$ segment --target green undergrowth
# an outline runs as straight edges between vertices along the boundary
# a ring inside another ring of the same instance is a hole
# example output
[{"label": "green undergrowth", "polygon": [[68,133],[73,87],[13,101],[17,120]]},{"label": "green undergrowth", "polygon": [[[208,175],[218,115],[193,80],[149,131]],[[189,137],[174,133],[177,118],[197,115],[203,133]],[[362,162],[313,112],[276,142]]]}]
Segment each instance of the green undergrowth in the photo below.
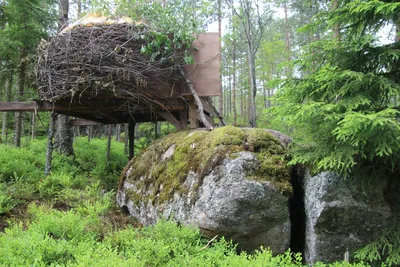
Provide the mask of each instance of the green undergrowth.
[{"label": "green undergrowth", "polygon": [[[263,248],[251,255],[245,253],[237,254],[234,245],[222,238],[211,242],[201,237],[198,230],[188,227],[179,226],[172,222],[162,221],[154,226],[140,228],[128,227],[118,230],[113,230],[101,219],[104,214],[104,209],[94,207],[96,203],[65,211],[59,211],[44,205],[30,204],[27,211],[31,219],[28,223],[14,222],[0,236],[0,266],[7,266],[208,266],[258,266],[262,267],[271,266],[301,266],[301,255],[288,252],[274,257],[271,251]],[[327,265],[318,263],[314,266],[365,266],[361,264],[337,263]]]},{"label": "green undergrowth", "polygon": [[[214,129],[212,132],[204,131],[180,132],[171,134],[155,142],[135,158],[128,167],[132,166],[133,169],[127,181],[134,181],[151,192],[148,197],[151,201],[161,203],[171,198],[175,192],[183,193],[188,190],[183,184],[190,170],[198,174],[197,186],[201,185],[204,177],[208,174],[226,158],[234,158],[241,151],[249,151],[254,152],[261,164],[259,169],[250,175],[250,179],[261,181],[271,181],[283,194],[291,194],[290,170],[285,161],[285,150],[281,143],[264,130],[260,129],[242,129],[230,126]],[[139,197],[134,192],[128,191],[129,197],[133,200],[139,201]],[[169,149],[174,150],[173,154],[165,159],[165,152]],[[124,180],[122,174],[120,186]]]},{"label": "green undergrowth", "polygon": [[[166,221],[161,221],[154,226],[143,227],[117,207],[115,201],[115,191],[119,169],[126,164],[122,144],[113,143],[112,159],[109,165],[104,164],[106,140],[93,140],[89,143],[82,138],[75,141],[76,158],[64,157],[55,153],[51,176],[43,177],[45,139],[26,143],[24,148],[19,149],[0,144],[0,266],[147,266],[266,266],[302,266],[300,254],[286,253],[276,256],[269,250],[263,248],[251,255],[244,252],[238,254],[234,245],[222,238],[212,241],[202,238],[198,230]],[[186,139],[187,133],[177,133],[175,141],[181,139],[188,145],[204,142],[204,146],[214,147],[232,155],[246,145],[248,150],[258,150],[260,159],[266,151],[261,144],[268,142],[278,145],[275,140],[267,137],[262,141],[234,128],[217,130],[218,136],[204,140],[207,132],[197,132]],[[194,158],[200,169],[209,163],[210,154],[204,149],[203,154]],[[361,264],[337,263],[327,265],[317,262],[316,267],[333,266],[365,266]],[[168,148],[170,140],[173,136],[158,141],[160,152]],[[277,146],[275,151],[283,151]]]},{"label": "green undergrowth", "polygon": [[111,147],[111,160],[107,164],[105,163],[106,151],[106,140],[98,139],[94,139],[89,143],[86,138],[77,138],[74,143],[75,157],[67,157],[56,152],[53,153],[52,171],[50,175],[46,177],[43,175],[45,163],[46,139],[40,139],[32,141],[24,140],[22,148],[18,149],[8,145],[0,144],[0,215],[10,212],[16,207],[27,204],[33,201],[48,202],[53,204],[62,203],[63,206],[71,207],[76,206],[81,200],[90,199],[98,192],[90,192],[94,190],[103,190],[108,191],[115,189],[120,172],[127,163],[127,159],[123,152],[123,143],[114,142]]}]

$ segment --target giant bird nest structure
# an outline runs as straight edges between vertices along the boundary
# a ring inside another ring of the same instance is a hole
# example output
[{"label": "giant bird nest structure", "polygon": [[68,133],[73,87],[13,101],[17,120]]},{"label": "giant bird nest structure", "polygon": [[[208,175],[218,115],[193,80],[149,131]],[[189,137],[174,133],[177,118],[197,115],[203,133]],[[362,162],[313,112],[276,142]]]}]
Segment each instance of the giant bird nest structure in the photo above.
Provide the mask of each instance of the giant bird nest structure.
[{"label": "giant bird nest structure", "polygon": [[37,84],[41,100],[54,101],[80,101],[80,99],[123,99],[127,102],[141,104],[148,106],[165,106],[165,99],[159,101],[166,88],[170,88],[169,94],[171,98],[175,83],[183,78],[179,70],[184,64],[184,48],[177,49],[161,45],[159,47],[160,51],[142,52],[146,47],[158,38],[164,38],[167,43],[172,44],[172,35],[160,35],[143,24],[125,23],[114,23],[116,24],[86,25],[78,25],[57,35],[49,42],[43,42],[39,47],[39,56],[37,66]]}]

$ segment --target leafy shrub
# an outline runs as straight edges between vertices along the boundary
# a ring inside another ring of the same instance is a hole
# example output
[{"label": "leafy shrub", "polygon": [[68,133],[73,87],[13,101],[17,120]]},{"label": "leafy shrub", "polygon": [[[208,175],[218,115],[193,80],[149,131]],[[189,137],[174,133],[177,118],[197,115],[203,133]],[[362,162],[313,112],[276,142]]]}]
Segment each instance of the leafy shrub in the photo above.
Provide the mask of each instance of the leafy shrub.
[{"label": "leafy shrub", "polygon": [[[191,228],[179,226],[175,223],[164,221],[160,222],[153,227],[147,227],[140,229],[130,228],[106,234],[104,241],[99,241],[100,233],[96,227],[92,217],[77,211],[60,212],[31,204],[29,211],[35,218],[25,231],[22,224],[15,224],[0,236],[0,264],[8,266],[25,266],[29,265],[42,266],[54,265],[75,266],[226,266],[254,266],[266,267],[285,266],[292,267],[301,266],[301,255],[288,252],[282,255],[274,256],[271,251],[263,248],[251,256],[245,253],[237,254],[233,245],[222,238],[207,245],[206,240],[202,239],[198,231]],[[362,264],[337,263],[326,265],[317,262],[316,267],[333,266],[355,266],[362,267]]]},{"label": "leafy shrub", "polygon": [[0,183],[0,215],[8,212],[16,205],[16,201],[11,197],[9,195],[6,187],[4,184]]},{"label": "leafy shrub", "polygon": [[113,142],[111,146],[111,157],[109,162],[107,164],[105,159],[106,155],[106,140],[98,139],[93,139],[90,143],[84,138],[77,138],[75,142],[75,157],[80,169],[89,176],[97,180],[101,181],[103,187],[107,189],[111,189],[115,188],[121,171],[126,165],[128,161],[124,154],[124,143]]},{"label": "leafy shrub", "polygon": [[42,176],[42,169],[44,165],[44,157],[40,157],[28,149],[21,148],[19,149],[6,145],[0,144],[0,160],[1,172],[0,181],[10,181],[16,177],[22,177],[27,180],[31,181],[35,181],[39,180]]},{"label": "leafy shrub", "polygon": [[38,189],[41,197],[54,197],[59,195],[62,190],[69,188],[83,188],[84,184],[84,180],[81,178],[73,178],[70,174],[60,173],[54,173],[40,180],[38,184]]}]

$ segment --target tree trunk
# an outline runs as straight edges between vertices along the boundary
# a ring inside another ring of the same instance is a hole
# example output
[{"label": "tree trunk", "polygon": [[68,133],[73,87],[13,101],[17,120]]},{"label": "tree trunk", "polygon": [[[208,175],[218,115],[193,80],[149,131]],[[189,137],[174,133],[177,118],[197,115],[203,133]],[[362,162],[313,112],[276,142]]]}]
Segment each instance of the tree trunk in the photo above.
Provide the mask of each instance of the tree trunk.
[{"label": "tree trunk", "polygon": [[[233,85],[232,89],[233,97],[232,101],[233,109],[233,125],[236,126],[237,124],[237,118],[236,99],[236,43],[235,28],[233,27],[233,68]],[[232,21],[234,17],[234,12],[232,12]]]},{"label": "tree trunk", "polygon": [[[222,54],[221,56],[222,50],[222,43],[221,45],[222,37],[222,29],[221,25],[222,17],[222,5],[221,1],[223,0],[218,0],[218,27],[219,45],[219,56],[220,62],[222,59]],[[220,70],[220,88],[219,107],[219,113],[222,117],[223,115],[223,96],[222,77],[222,73]]]},{"label": "tree trunk", "polygon": [[[246,118],[245,111],[245,94],[244,89],[242,84],[240,87],[240,114],[242,118],[243,126],[245,123]],[[240,73],[239,78],[242,77],[244,71],[243,68],[243,64],[240,69]]]},{"label": "tree trunk", "polygon": [[[284,3],[284,14],[285,32],[285,47],[287,55],[287,61],[290,62],[291,60],[291,50],[290,31],[290,27],[288,19],[288,11],[287,0],[284,0],[283,5]],[[290,66],[287,67],[287,71],[286,75],[288,79],[289,78],[292,76],[292,70]]]},{"label": "tree trunk", "polygon": [[[61,113],[58,117],[57,130],[58,147],[60,153],[69,156],[74,156],[73,145],[73,140],[72,136],[73,134],[72,127],[70,121],[70,117],[66,115],[61,115]],[[60,31],[65,28],[68,24],[69,8],[69,0],[58,0],[59,21],[58,26]]]},{"label": "tree trunk", "polygon": [[79,18],[81,14],[82,10],[82,1],[81,0],[77,0],[77,17]]},{"label": "tree trunk", "polygon": [[128,125],[126,122],[124,125],[124,152],[125,155],[129,155],[128,147],[129,145],[128,140],[129,142],[128,129]]},{"label": "tree trunk", "polygon": [[156,121],[158,122],[155,122],[155,130],[154,128],[155,132],[154,132],[155,134],[155,139],[159,138],[161,135],[161,126],[160,122]]},{"label": "tree trunk", "polygon": [[67,156],[73,156],[74,154],[73,146],[72,129],[70,122],[70,117],[65,115],[58,115],[57,126],[57,135],[56,133],[57,138],[58,148],[60,154],[63,154]]},{"label": "tree trunk", "polygon": [[[334,39],[335,39],[339,42],[341,41],[340,30],[340,24],[336,24],[334,27]],[[338,8],[339,6],[338,0],[334,0],[332,5],[332,9],[334,10]]]},{"label": "tree trunk", "polygon": [[93,128],[93,126],[88,126],[87,129],[88,142],[90,143],[90,142],[92,138]]},{"label": "tree trunk", "polygon": [[58,4],[59,18],[58,27],[59,31],[63,30],[68,25],[69,13],[69,0],[58,0]]},{"label": "tree trunk", "polygon": [[31,124],[31,135],[33,141],[36,137],[36,133],[35,122],[36,115],[33,111],[32,115]]},{"label": "tree trunk", "polygon": [[111,153],[111,148],[112,132],[112,125],[108,125],[108,129],[107,127],[108,133],[108,138],[106,154],[106,165],[107,167],[110,161]]},{"label": "tree trunk", "polygon": [[[20,55],[20,66],[19,71],[18,92],[18,100],[21,101],[23,100],[26,74],[27,63],[26,58],[27,54],[26,53],[25,48],[22,48]],[[16,112],[15,131],[15,145],[16,147],[20,147],[21,136],[22,124],[22,112]]]},{"label": "tree trunk", "polygon": [[121,126],[122,125],[118,124],[117,123],[115,133],[116,137],[116,141],[119,142],[120,142],[121,127]]},{"label": "tree trunk", "polygon": [[48,134],[47,138],[48,138],[47,142],[46,161],[44,175],[46,176],[50,174],[52,163],[53,142],[54,132],[55,121],[56,119],[56,114],[53,112],[51,112],[50,120],[49,125]]},{"label": "tree trunk", "polygon": [[250,96],[249,117],[249,122],[251,127],[257,127],[256,116],[256,105],[255,101],[257,90],[256,84],[255,65],[255,56],[252,51],[254,51],[253,50],[250,43],[248,43],[248,54],[249,66],[250,86]]},{"label": "tree trunk", "polygon": [[[2,141],[5,143],[7,143],[8,135],[8,128],[7,130],[8,125],[8,121],[9,115],[8,117],[8,112],[4,112],[3,114],[2,133]],[[5,100],[8,102],[12,101],[11,100],[12,82],[13,75],[14,74],[10,73],[10,76],[6,78],[5,90]]]},{"label": "tree trunk", "polygon": [[129,150],[129,157],[128,155],[129,160],[133,158],[134,156],[134,148],[135,130],[135,124],[136,124],[131,118],[129,121],[128,128]]},{"label": "tree trunk", "polygon": [[264,108],[267,108],[267,92],[266,92],[267,90],[265,85],[265,81],[264,80],[262,84],[263,92]]}]

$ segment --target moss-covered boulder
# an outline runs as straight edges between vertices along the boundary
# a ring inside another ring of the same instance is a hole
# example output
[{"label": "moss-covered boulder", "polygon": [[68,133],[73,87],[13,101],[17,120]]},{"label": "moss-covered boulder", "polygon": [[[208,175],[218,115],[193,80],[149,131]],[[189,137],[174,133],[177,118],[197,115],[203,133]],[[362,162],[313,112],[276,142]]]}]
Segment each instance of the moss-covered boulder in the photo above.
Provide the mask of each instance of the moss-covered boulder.
[{"label": "moss-covered boulder", "polygon": [[288,248],[290,240],[290,224],[288,206],[288,199],[292,192],[290,180],[290,169],[285,162],[285,144],[274,137],[264,129],[242,129],[229,126],[208,131],[177,132],[157,141],[130,162],[122,174],[117,197],[119,205],[128,209],[130,214],[146,225],[153,224],[161,218],[173,219],[184,224],[191,224],[199,227],[207,237],[224,236],[238,242],[241,248],[251,250],[261,246],[270,247],[276,253],[281,253]]}]

